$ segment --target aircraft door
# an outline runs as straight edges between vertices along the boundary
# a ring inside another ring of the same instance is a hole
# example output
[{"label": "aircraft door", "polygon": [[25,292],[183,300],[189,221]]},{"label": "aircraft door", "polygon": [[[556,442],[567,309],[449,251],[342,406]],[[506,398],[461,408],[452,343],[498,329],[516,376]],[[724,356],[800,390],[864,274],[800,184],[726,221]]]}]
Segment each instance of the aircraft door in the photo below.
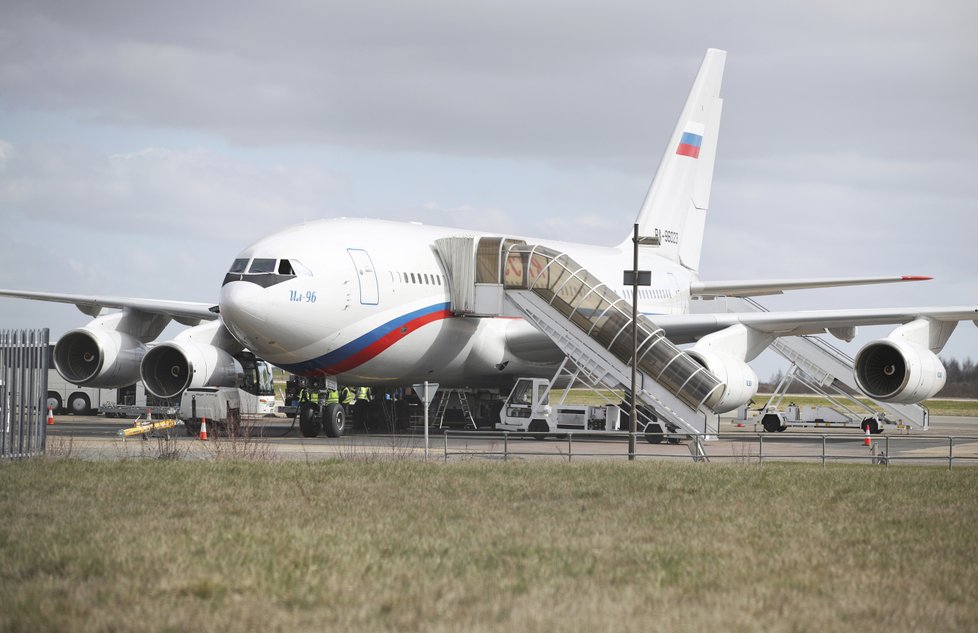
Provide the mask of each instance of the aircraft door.
[{"label": "aircraft door", "polygon": [[379,302],[379,293],[378,282],[376,272],[369,255],[365,250],[359,249],[347,249],[357,272],[360,291],[360,303],[364,305],[377,305]]}]

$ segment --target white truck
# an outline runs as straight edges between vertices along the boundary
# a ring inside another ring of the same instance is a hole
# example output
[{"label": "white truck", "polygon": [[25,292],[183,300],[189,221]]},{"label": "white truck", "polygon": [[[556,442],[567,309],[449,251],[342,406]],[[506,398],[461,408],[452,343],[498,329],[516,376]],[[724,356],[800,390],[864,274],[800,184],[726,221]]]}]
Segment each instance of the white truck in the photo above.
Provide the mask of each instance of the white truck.
[{"label": "white truck", "polygon": [[[495,426],[496,430],[530,433],[537,439],[544,439],[547,434],[559,434],[569,431],[596,433],[629,430],[629,416],[627,406],[611,404],[599,405],[549,404],[550,381],[540,378],[519,378],[513,388],[500,411],[500,420]],[[667,437],[654,412],[639,405],[638,428],[650,443],[660,443],[666,439],[671,443],[678,443],[681,437],[671,435]]]}]

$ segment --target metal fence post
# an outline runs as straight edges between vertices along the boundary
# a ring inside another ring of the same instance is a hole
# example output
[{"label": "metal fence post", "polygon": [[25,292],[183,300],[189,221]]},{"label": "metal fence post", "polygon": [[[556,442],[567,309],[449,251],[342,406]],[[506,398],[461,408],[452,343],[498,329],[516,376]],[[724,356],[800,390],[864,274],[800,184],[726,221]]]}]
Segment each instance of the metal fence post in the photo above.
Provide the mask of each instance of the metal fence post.
[{"label": "metal fence post", "polygon": [[443,433],[444,441],[444,460],[446,464],[448,460],[448,432],[446,429]]},{"label": "metal fence post", "polygon": [[951,470],[953,465],[953,452],[954,440],[953,436],[949,436],[949,451],[948,462],[949,470]]},{"label": "metal fence post", "polygon": [[821,461],[824,469],[826,462],[826,438],[825,434],[822,434],[821,439],[821,448],[822,452],[821,457]]},{"label": "metal fence post", "polygon": [[568,462],[570,462],[572,458],[572,443],[573,433],[569,433],[567,434],[568,442]]},{"label": "metal fence post", "polygon": [[759,464],[764,462],[763,461],[763,434],[758,433],[759,445],[759,453],[758,455],[759,459]]},{"label": "metal fence post", "polygon": [[890,455],[889,444],[889,437],[888,435],[884,437],[884,466],[887,467],[889,466]]},{"label": "metal fence post", "polygon": [[503,436],[504,440],[504,461],[508,462],[508,431],[506,431]]}]

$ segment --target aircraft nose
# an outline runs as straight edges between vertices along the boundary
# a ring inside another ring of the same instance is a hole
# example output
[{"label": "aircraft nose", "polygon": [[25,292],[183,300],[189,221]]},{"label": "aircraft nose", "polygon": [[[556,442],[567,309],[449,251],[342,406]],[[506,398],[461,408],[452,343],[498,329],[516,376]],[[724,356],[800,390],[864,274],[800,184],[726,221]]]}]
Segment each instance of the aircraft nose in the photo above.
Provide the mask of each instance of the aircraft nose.
[{"label": "aircraft nose", "polygon": [[261,349],[262,333],[266,328],[269,305],[266,289],[256,284],[243,281],[233,281],[222,286],[219,303],[221,317],[228,328],[239,340],[254,351]]}]

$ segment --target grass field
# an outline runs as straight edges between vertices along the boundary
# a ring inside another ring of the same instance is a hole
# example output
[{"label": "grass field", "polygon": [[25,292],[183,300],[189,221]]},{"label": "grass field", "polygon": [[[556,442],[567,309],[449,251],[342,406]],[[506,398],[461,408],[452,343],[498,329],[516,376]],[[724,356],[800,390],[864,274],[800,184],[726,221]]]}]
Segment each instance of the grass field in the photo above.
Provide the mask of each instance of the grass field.
[{"label": "grass field", "polygon": [[0,466],[0,631],[705,631],[978,631],[978,556],[973,537],[978,520],[978,469],[878,468],[851,466],[665,464],[519,464],[384,462],[251,463],[241,462],[39,460]]}]

